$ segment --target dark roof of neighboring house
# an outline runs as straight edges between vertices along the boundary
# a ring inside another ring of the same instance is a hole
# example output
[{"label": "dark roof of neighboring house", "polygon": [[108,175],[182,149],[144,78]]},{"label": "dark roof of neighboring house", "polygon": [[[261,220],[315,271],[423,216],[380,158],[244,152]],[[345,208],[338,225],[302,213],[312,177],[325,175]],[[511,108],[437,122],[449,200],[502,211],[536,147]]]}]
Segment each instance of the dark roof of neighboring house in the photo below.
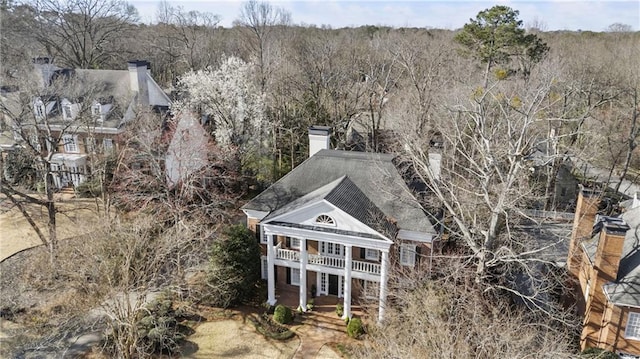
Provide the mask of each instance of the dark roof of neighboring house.
[{"label": "dark roof of neighboring house", "polygon": [[526,245],[526,250],[532,252],[530,256],[553,263],[559,266],[565,265],[569,250],[569,242],[573,225],[571,222],[549,218],[542,220],[525,220],[514,227],[517,230],[523,231],[528,237]]},{"label": "dark roof of neighboring house", "polygon": [[636,207],[623,213],[621,217],[630,228],[626,233],[622,256],[621,258],[616,282],[605,285],[605,290],[609,296],[609,300],[618,305],[624,305],[640,307],[640,207]]},{"label": "dark roof of neighboring house", "polygon": [[[318,196],[328,196],[337,205],[348,209],[355,218],[366,218],[365,212],[374,207],[382,213],[386,221],[397,224],[399,229],[428,233],[435,233],[428,215],[413,196],[393,162],[394,156],[386,154],[332,150],[321,150],[246,204],[243,209],[271,212],[278,211],[286,206],[299,206],[293,201],[310,201],[312,198],[306,196],[343,177],[348,177],[348,182],[338,182],[333,188],[329,187],[313,194],[314,198]],[[366,206],[368,210],[351,208],[346,202],[350,198],[359,202],[361,206]],[[375,210],[369,214],[374,215]]]}]

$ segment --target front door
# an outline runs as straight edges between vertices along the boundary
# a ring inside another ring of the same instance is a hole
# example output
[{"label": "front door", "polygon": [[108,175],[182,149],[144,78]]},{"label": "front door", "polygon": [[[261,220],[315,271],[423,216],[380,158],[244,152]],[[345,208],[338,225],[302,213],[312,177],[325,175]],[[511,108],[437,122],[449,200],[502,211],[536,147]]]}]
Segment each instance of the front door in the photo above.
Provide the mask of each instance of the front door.
[{"label": "front door", "polygon": [[333,275],[329,274],[329,278],[328,293],[330,295],[334,295],[338,296],[339,292],[338,293],[339,288],[338,281],[339,283],[338,277],[337,275]]}]

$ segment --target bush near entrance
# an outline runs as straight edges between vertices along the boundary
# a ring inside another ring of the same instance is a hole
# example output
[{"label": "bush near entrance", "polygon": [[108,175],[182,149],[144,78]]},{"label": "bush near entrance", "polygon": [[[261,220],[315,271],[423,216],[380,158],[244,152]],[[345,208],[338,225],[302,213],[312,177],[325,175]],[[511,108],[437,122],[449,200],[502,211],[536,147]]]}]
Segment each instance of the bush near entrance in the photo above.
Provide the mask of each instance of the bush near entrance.
[{"label": "bush near entrance", "polygon": [[283,305],[277,305],[274,312],[273,319],[277,322],[283,324],[287,324],[291,322],[293,318],[292,312],[290,308]]}]

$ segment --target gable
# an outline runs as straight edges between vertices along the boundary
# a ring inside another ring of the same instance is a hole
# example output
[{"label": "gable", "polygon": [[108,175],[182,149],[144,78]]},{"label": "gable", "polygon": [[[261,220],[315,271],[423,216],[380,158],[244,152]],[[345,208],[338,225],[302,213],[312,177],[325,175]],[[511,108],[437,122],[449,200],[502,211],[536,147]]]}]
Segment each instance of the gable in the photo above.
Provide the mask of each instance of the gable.
[{"label": "gable", "polygon": [[[319,201],[273,218],[267,220],[263,223],[268,223],[272,221],[277,222],[284,222],[308,226],[314,226],[326,228],[332,228],[341,231],[345,231],[361,233],[366,233],[375,236],[386,237],[386,236],[354,218],[344,211],[324,200]],[[327,216],[333,220],[334,224],[321,224],[316,221],[319,216]]]}]

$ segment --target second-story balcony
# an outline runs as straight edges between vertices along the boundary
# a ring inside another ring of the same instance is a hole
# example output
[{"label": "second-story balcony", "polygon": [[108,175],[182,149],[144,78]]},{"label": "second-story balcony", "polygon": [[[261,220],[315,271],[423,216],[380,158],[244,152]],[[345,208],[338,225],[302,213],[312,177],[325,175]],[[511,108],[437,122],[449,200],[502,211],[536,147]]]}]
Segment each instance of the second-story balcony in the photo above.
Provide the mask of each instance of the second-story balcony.
[{"label": "second-story balcony", "polygon": [[[308,254],[308,265],[338,269],[345,269],[345,258],[343,257],[328,256],[316,254]],[[356,273],[362,273],[372,275],[380,275],[381,271],[381,264],[356,260],[351,260],[352,267],[352,271]],[[276,247],[276,260],[280,260],[292,262],[300,262],[300,252]]]}]

